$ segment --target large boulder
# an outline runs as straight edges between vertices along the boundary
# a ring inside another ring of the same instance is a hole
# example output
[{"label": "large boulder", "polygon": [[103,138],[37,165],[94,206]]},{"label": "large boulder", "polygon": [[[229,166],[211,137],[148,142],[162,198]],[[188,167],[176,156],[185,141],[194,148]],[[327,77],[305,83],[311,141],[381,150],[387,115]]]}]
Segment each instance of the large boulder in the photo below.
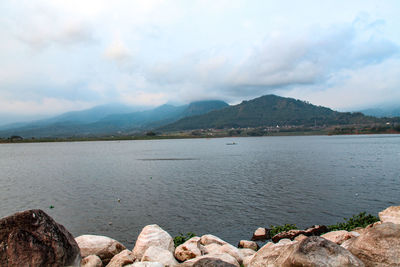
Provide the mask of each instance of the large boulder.
[{"label": "large boulder", "polygon": [[221,247],[222,246],[216,243],[211,243],[213,244],[209,244],[204,246],[205,250],[205,254],[219,254],[219,252]]},{"label": "large boulder", "polygon": [[113,257],[106,267],[122,267],[131,264],[135,262],[135,259],[132,252],[131,251],[126,249],[121,252]]},{"label": "large boulder", "polygon": [[269,243],[263,247],[256,253],[248,266],[253,267],[259,267],[263,266],[276,267],[280,266],[284,267],[295,266],[327,266],[334,267],[361,266],[365,266],[362,262],[348,251],[334,243],[321,237],[313,236],[305,239],[300,242],[296,241],[284,240],[276,244]]},{"label": "large boulder", "polygon": [[259,227],[259,228],[255,230],[251,239],[253,241],[263,241],[271,238],[270,234],[270,230],[266,228]]},{"label": "large boulder", "polygon": [[181,261],[185,261],[205,254],[205,249],[203,245],[201,245],[200,241],[200,237],[193,237],[177,247],[175,250],[174,254],[177,259]]},{"label": "large boulder", "polygon": [[102,260],[103,264],[108,264],[111,259],[116,255],[127,248],[119,242],[111,238],[105,236],[93,235],[81,235],[75,239],[81,251],[82,257],[85,257],[91,255],[96,255]]},{"label": "large boulder", "polygon": [[256,254],[252,258],[249,263],[246,261],[247,266],[252,267],[262,267],[267,266],[271,267],[282,266],[283,262],[289,255],[293,250],[293,248],[298,242],[285,239],[275,244],[271,242],[269,242],[258,250]]},{"label": "large boulder", "polygon": [[79,266],[81,259],[80,250],[72,235],[60,224],[56,223],[51,217],[41,210],[27,210],[27,211],[16,213],[11,216],[0,219],[0,265],[4,264],[8,266]]},{"label": "large boulder", "polygon": [[368,228],[358,237],[350,240],[349,244],[347,244],[348,250],[364,262],[366,266],[380,266],[384,267],[389,266],[400,266],[400,224],[386,223],[382,223]]},{"label": "large boulder", "polygon": [[225,241],[213,235],[209,234],[205,235],[203,235],[200,240],[200,243],[205,246],[211,244],[216,244],[221,245],[228,244]]},{"label": "large boulder", "polygon": [[172,252],[168,250],[158,247],[154,246],[150,246],[145,252],[142,257],[141,261],[158,262],[163,264],[167,267],[171,267],[178,266],[179,264],[174,257]]},{"label": "large boulder", "polygon": [[224,254],[228,254],[235,258],[238,263],[241,264],[242,264],[243,260],[242,258],[242,254],[240,253],[239,249],[234,246],[230,244],[223,244],[219,249],[219,253]]},{"label": "large boulder", "polygon": [[390,222],[396,224],[400,224],[400,206],[392,206],[380,212],[379,213],[379,217],[381,222]]},{"label": "large boulder", "polygon": [[175,248],[173,240],[171,236],[159,226],[155,224],[151,225],[148,225],[143,228],[137,239],[135,246],[133,250],[134,256],[139,259],[141,259],[146,251],[149,247],[154,246],[162,248],[168,250],[173,253]]},{"label": "large boulder", "polygon": [[228,254],[212,254],[210,255],[206,255],[202,256],[189,260],[185,262],[180,265],[182,267],[214,267],[212,266],[221,267],[240,267],[239,263],[237,262],[235,258]]},{"label": "large boulder", "polygon": [[317,236],[312,236],[298,243],[297,245],[293,246],[293,252],[283,262],[282,266],[310,266],[343,267],[360,266],[364,266],[363,262],[348,251],[335,243],[321,237]]},{"label": "large boulder", "polygon": [[260,248],[259,247],[257,243],[253,241],[243,240],[241,240],[238,245],[239,248],[247,248],[252,249],[256,251]]},{"label": "large boulder", "polygon": [[329,232],[321,236],[322,237],[335,243],[339,245],[340,245],[345,241],[356,236],[352,233],[344,230],[338,230],[340,231],[335,231]]},{"label": "large boulder", "polygon": [[272,241],[276,243],[277,242],[282,239],[287,239],[294,240],[297,236],[301,235],[308,236],[318,236],[327,232],[328,232],[328,228],[324,225],[315,225],[311,227],[310,227],[305,230],[291,230],[284,232],[279,233],[272,237]]},{"label": "large boulder", "polygon": [[101,260],[98,256],[94,255],[90,255],[82,259],[81,263],[81,267],[103,267],[102,261]]}]

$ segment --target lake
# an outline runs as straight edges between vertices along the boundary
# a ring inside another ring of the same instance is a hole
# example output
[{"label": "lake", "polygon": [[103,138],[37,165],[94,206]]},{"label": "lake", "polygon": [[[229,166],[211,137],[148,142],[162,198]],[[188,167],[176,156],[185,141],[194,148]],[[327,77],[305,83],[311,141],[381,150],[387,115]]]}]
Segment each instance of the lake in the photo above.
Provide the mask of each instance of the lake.
[{"label": "lake", "polygon": [[[365,135],[361,136],[310,136],[276,137],[128,141],[0,144],[0,216],[4,217],[18,211],[41,208],[63,225],[75,236],[86,234],[106,235],[115,239],[132,249],[137,236],[145,225],[154,223],[159,225],[173,236],[180,233],[193,232],[199,235],[208,233],[213,234],[235,245],[242,239],[250,239],[256,227],[267,227],[272,224],[294,223],[301,228],[317,224],[333,224],[362,211],[376,215],[380,211],[391,205],[400,205],[400,135]],[[233,142],[237,145],[226,145]]]}]

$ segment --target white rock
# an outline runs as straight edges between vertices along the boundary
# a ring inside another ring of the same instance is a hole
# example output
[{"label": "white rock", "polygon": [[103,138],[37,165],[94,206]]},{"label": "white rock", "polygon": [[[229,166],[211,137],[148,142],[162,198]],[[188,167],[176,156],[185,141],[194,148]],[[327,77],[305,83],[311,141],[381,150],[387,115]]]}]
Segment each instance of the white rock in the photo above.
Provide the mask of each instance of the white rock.
[{"label": "white rock", "polygon": [[243,249],[239,249],[239,253],[242,259],[246,258],[244,257],[252,256],[257,252],[252,249],[246,248],[241,248]]},{"label": "white rock", "polygon": [[243,260],[239,251],[239,249],[230,244],[223,244],[219,249],[220,253],[218,254],[223,254],[225,253],[230,255],[235,258],[238,263],[241,264]]},{"label": "white rock", "polygon": [[193,237],[177,247],[175,250],[174,254],[177,259],[181,261],[185,261],[205,254],[205,249],[203,245],[201,245],[200,241],[200,237]]},{"label": "white rock", "polygon": [[115,255],[126,249],[126,247],[119,242],[111,238],[103,236],[93,235],[83,235],[76,238],[75,239],[80,249],[82,257],[86,257],[90,255],[97,255],[101,259],[104,264],[107,264],[111,259]]},{"label": "white rock", "polygon": [[379,211],[379,215],[380,221],[382,221],[383,223],[387,222],[390,222],[396,224],[400,224],[400,206],[391,206],[384,210],[380,212]]},{"label": "white rock", "polygon": [[207,245],[215,243],[215,244],[222,245],[226,244],[228,243],[219,238],[213,235],[209,234],[202,236],[200,241],[202,245],[206,246]]},{"label": "white rock", "polygon": [[174,257],[171,251],[158,247],[154,246],[150,246],[145,252],[141,260],[142,261],[158,262],[163,264],[167,267],[169,267],[178,266],[179,264]]},{"label": "white rock", "polygon": [[94,255],[90,255],[82,259],[81,263],[81,267],[103,267],[102,261],[101,260],[98,256]]},{"label": "white rock", "polygon": [[135,259],[132,252],[131,251],[126,249],[113,257],[106,267],[121,267],[126,265],[131,264],[135,262]]},{"label": "white rock", "polygon": [[[233,264],[235,266],[240,267],[239,263],[237,262],[235,258],[228,254],[213,254],[209,255],[206,255],[195,258],[187,261],[181,264],[181,267],[190,267],[197,263],[198,266],[200,260],[201,261],[202,261],[207,259],[211,261],[215,259],[223,261],[227,263]],[[207,266],[212,266],[210,262]]]},{"label": "white rock", "polygon": [[250,255],[252,256],[247,256],[243,258],[243,263],[241,264],[245,267],[248,267],[249,266],[252,259],[253,259],[254,255]]},{"label": "white rock", "polygon": [[148,225],[143,228],[137,239],[135,246],[133,250],[134,256],[139,259],[141,259],[146,250],[150,247],[154,246],[165,249],[173,253],[174,251],[174,243],[172,238],[169,234],[156,224]]},{"label": "white rock", "polygon": [[212,243],[208,245],[206,245],[204,246],[205,250],[205,254],[219,254],[220,248],[222,246],[216,243]]},{"label": "white rock", "polygon": [[163,267],[165,266],[161,263],[157,262],[136,262],[134,263],[129,265],[123,266],[126,267]]}]

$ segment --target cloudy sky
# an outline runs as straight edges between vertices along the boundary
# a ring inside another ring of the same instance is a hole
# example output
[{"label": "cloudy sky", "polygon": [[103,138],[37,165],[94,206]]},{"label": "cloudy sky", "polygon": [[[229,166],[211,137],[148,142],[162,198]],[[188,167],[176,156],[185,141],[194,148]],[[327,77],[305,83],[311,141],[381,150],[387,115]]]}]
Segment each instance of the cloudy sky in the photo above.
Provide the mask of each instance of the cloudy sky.
[{"label": "cloudy sky", "polygon": [[11,117],[58,114],[65,111],[84,109],[100,104],[120,102],[140,106],[155,106],[166,103],[183,104],[194,100],[221,99],[233,104],[269,93],[307,100],[314,104],[327,106],[335,109],[346,110],[400,102],[400,2],[396,0],[311,1],[223,0],[147,0],[143,1],[125,0],[1,0],[0,8],[0,114]]}]

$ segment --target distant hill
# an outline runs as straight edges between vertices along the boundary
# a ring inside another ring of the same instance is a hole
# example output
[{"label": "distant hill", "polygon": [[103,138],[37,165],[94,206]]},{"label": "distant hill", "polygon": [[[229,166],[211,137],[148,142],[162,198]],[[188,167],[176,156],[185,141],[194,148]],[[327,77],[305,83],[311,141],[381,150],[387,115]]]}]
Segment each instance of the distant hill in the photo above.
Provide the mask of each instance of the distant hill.
[{"label": "distant hill", "polygon": [[390,107],[374,108],[366,109],[359,111],[366,115],[371,116],[379,117],[381,118],[385,117],[389,118],[396,117],[400,117],[400,106],[396,107]]},{"label": "distant hill", "polygon": [[17,135],[26,138],[55,137],[90,136],[116,134],[126,134],[138,131],[146,130],[161,126],[189,116],[207,113],[207,112],[223,108],[229,105],[222,101],[213,100],[211,101],[204,101],[194,102],[188,105],[181,106],[163,105],[151,110],[132,112],[133,108],[119,105],[98,106],[87,110],[70,112],[48,119],[22,125],[20,124],[16,127],[5,129],[0,131],[0,137],[8,137],[13,135]]},{"label": "distant hill", "polygon": [[361,113],[348,113],[338,112],[325,107],[316,106],[309,103],[291,98],[286,98],[273,95],[267,95],[248,101],[244,101],[240,104],[211,112],[206,114],[182,119],[178,121],[162,127],[158,130],[168,131],[215,128],[237,128],[267,126],[277,126],[290,125],[297,126],[301,125],[308,126],[315,126],[341,125],[371,123],[378,122],[377,118],[366,116]]}]

